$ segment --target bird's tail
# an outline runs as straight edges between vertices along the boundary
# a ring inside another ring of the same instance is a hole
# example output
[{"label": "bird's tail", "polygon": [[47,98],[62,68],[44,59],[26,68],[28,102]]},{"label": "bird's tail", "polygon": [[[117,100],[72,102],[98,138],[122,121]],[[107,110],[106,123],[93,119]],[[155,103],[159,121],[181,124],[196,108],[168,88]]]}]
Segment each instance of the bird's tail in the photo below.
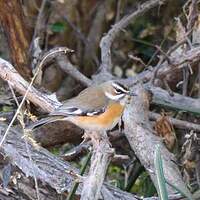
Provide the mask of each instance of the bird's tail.
[{"label": "bird's tail", "polygon": [[33,130],[40,127],[41,126],[48,124],[53,122],[62,120],[64,117],[62,116],[51,116],[44,118],[35,122],[31,124],[26,127],[26,130]]}]

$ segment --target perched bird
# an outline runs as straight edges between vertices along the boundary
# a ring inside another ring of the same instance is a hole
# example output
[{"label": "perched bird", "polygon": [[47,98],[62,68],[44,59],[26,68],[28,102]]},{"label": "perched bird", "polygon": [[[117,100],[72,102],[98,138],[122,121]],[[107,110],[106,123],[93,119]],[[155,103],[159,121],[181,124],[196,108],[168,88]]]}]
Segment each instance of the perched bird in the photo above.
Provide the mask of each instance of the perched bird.
[{"label": "perched bird", "polygon": [[77,96],[62,103],[62,105],[49,114],[49,116],[34,123],[27,128],[29,129],[33,129],[42,125],[57,121],[69,121],[73,123],[86,131],[104,131],[111,130],[119,121],[121,117],[124,110],[126,104],[129,100],[130,96],[134,96],[135,94],[131,92],[128,88],[121,84],[115,81],[108,81],[101,84],[92,86],[85,89]]}]

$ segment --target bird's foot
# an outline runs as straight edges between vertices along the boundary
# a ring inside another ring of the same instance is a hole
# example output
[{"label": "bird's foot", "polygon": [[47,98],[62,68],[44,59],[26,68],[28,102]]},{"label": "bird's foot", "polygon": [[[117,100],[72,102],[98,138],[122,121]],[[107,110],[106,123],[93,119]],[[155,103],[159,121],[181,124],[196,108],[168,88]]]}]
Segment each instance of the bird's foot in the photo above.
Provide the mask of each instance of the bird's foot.
[{"label": "bird's foot", "polygon": [[99,146],[101,141],[103,140],[107,142],[111,148],[111,146],[112,146],[108,138],[106,133],[103,133],[103,134],[97,131],[91,131],[93,132],[89,131],[91,132],[85,132],[83,136],[84,137],[84,141],[90,139],[91,139],[92,145],[93,143],[93,148],[95,149]]}]

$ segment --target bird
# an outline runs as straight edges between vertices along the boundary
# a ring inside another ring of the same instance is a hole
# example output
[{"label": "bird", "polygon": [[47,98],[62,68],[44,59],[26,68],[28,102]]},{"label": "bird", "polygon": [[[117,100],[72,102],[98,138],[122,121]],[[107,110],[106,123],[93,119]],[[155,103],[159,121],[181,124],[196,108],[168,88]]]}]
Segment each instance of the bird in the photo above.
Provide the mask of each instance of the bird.
[{"label": "bird", "polygon": [[34,123],[26,128],[32,130],[46,124],[57,121],[68,121],[89,132],[105,132],[115,127],[119,122],[123,113],[125,106],[130,100],[131,96],[136,96],[135,92],[131,92],[129,88],[122,84],[114,80],[110,80],[112,81],[107,81],[100,84],[91,86],[85,89],[76,96],[63,102],[61,106],[60,106],[50,113],[49,113],[48,117],[42,119]]}]

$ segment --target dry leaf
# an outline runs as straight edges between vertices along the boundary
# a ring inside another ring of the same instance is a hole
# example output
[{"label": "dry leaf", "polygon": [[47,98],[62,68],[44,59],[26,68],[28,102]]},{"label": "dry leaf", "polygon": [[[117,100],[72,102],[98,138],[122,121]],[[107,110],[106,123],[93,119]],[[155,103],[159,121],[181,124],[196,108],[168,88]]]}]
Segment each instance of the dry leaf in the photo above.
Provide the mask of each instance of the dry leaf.
[{"label": "dry leaf", "polygon": [[173,126],[172,125],[168,118],[168,117],[163,114],[162,115],[162,116],[156,120],[156,123],[154,128],[155,128],[157,135],[163,138],[164,142],[169,150],[172,150],[175,144],[176,138]]}]

